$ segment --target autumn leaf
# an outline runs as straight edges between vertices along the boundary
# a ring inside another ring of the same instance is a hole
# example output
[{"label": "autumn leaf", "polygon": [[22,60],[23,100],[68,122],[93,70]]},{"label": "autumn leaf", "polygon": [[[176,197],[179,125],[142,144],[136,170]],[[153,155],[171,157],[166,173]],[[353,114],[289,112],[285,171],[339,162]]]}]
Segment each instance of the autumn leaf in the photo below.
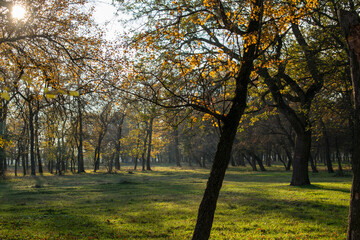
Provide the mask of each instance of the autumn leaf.
[{"label": "autumn leaf", "polygon": [[8,101],[9,99],[10,101],[10,97],[9,93],[5,91],[6,92],[2,92],[1,94],[1,98],[2,98]]},{"label": "autumn leaf", "polygon": [[69,91],[69,95],[71,96],[75,96],[78,97],[80,95],[78,91]]}]

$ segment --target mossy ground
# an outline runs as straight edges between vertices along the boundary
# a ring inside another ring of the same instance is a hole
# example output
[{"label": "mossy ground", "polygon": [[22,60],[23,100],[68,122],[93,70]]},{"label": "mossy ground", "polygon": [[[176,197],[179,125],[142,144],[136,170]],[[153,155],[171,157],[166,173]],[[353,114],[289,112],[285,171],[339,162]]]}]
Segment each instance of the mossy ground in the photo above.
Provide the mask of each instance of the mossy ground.
[{"label": "mossy ground", "polygon": [[[10,176],[0,182],[0,239],[190,239],[196,220],[197,211],[210,169],[196,169],[154,166],[152,171],[147,172],[135,171],[130,175],[126,167],[116,174],[92,173],[58,176],[48,175],[34,177],[16,177]],[[292,174],[275,166],[264,172],[253,172],[246,168],[229,168],[219,199],[211,235],[212,239],[345,239],[351,182],[351,177],[336,177],[323,171],[317,174],[311,174],[312,185],[308,187],[292,187],[288,185]]]}]

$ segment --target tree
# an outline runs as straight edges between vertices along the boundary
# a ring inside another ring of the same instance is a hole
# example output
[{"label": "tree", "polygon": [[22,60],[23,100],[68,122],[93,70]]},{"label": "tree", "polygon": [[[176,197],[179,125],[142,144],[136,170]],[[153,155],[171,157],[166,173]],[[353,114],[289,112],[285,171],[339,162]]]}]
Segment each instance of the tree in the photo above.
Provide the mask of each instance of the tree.
[{"label": "tree", "polygon": [[[121,140],[123,136],[123,132],[124,120],[126,116],[126,108],[125,106],[123,110],[118,110],[118,112],[115,112],[112,121],[113,119],[113,124],[115,127],[115,133],[112,139],[113,142],[115,146],[115,156],[114,154],[115,168],[116,170],[120,170],[120,162],[121,144]],[[111,165],[112,167],[112,162]],[[109,170],[110,172],[110,167]]]},{"label": "tree", "polygon": [[[88,78],[92,77],[95,62],[99,63],[103,50],[100,46],[102,42],[101,37],[101,32],[91,20],[91,12],[82,8],[86,1],[82,0],[71,1],[67,0],[55,1],[40,1],[17,1],[17,3],[26,6],[26,15],[21,19],[13,18],[11,14],[12,3],[5,1],[0,2],[0,21],[2,28],[0,36],[0,65],[2,82],[0,87],[1,95],[5,102],[10,100],[9,93],[20,94],[26,92],[25,97],[29,106],[30,151],[32,166],[31,174],[35,176],[35,156],[34,152],[36,147],[34,134],[34,118],[36,114],[34,106],[34,99],[47,98],[54,98],[58,95],[67,94],[74,95],[78,94],[72,83],[71,79]],[[84,71],[88,74],[78,74]],[[5,106],[2,110],[8,109]]]},{"label": "tree", "polygon": [[[198,213],[197,222],[192,239],[205,239],[209,238],[217,201],[225,174],[231,155],[232,147],[240,120],[246,106],[248,85],[250,81],[255,62],[262,52],[273,44],[276,36],[281,34],[286,30],[288,23],[294,19],[288,12],[292,12],[292,5],[280,2],[258,0],[241,2],[237,1],[169,1],[137,1],[125,2],[125,6],[138,13],[133,14],[146,20],[144,31],[135,34],[130,46],[137,50],[141,50],[134,61],[133,73],[128,84],[134,87],[132,93],[166,108],[190,107],[213,116],[220,124],[220,137],[207,186]],[[302,6],[295,19],[307,12],[309,8],[313,7],[314,2],[310,1]],[[142,84],[150,93],[146,96],[137,91]],[[123,85],[117,89],[122,89]]]},{"label": "tree", "polygon": [[96,137],[94,145],[95,145],[94,159],[93,164],[94,162],[94,171],[95,173],[98,169],[99,171],[100,163],[100,159],[102,143],[108,129],[108,125],[110,124],[111,118],[111,102],[105,104],[105,105],[98,116],[94,116],[95,122],[93,125],[93,131],[92,135]]},{"label": "tree", "polygon": [[[338,14],[340,21],[341,27],[343,30],[348,46],[353,90],[354,106],[354,146],[360,146],[360,20],[359,16],[356,12],[352,12],[341,10],[339,10]],[[359,198],[360,190],[360,147],[355,147],[353,154],[352,164],[353,178],[350,201],[349,215],[348,224],[347,239],[351,240],[360,239],[360,196]]]},{"label": "tree", "polygon": [[[312,135],[312,128],[310,118],[310,114],[312,103],[316,95],[322,88],[324,84],[324,73],[320,71],[318,54],[322,50],[317,50],[316,46],[310,46],[301,31],[298,23],[291,23],[291,29],[304,59],[296,59],[294,55],[283,58],[281,56],[283,49],[283,40],[279,39],[276,51],[273,57],[274,61],[283,62],[278,64],[276,72],[272,77],[268,68],[261,68],[259,73],[264,79],[265,84],[268,86],[275,103],[281,113],[288,119],[296,133],[295,148],[293,162],[293,172],[291,184],[297,186],[310,184],[308,173],[308,162],[311,156],[310,154]],[[289,67],[286,66],[286,62],[292,62],[296,64]],[[294,71],[294,70],[299,64],[303,70]],[[312,79],[311,83],[305,84],[308,78]]]}]

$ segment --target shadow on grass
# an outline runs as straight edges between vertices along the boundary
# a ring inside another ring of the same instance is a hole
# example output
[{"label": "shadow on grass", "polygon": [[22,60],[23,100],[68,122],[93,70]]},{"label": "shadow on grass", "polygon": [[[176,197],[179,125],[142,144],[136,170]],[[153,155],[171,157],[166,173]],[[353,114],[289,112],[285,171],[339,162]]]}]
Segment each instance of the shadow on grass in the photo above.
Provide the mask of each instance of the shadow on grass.
[{"label": "shadow on grass", "polygon": [[[35,238],[46,238],[75,239],[96,238],[100,239],[149,238],[170,238],[173,228],[165,226],[163,214],[170,216],[174,214],[186,218],[190,215],[189,210],[179,208],[175,210],[171,207],[165,211],[161,208],[181,199],[181,201],[193,199],[193,195],[199,193],[198,188],[192,183],[188,185],[181,174],[168,175],[154,172],[143,174],[120,174],[104,175],[100,174],[55,176],[46,176],[20,179],[16,182],[0,182],[0,200],[0,221],[3,230],[0,230],[0,236],[12,239]],[[157,203],[161,203],[160,209]],[[18,233],[22,236],[17,238]],[[122,226],[126,226],[125,230]]]},{"label": "shadow on grass", "polygon": [[[348,207],[344,205],[334,204],[330,202],[326,198],[322,197],[311,199],[310,198],[306,199],[306,195],[302,198],[297,198],[296,189],[292,189],[291,192],[296,192],[290,199],[278,198],[276,194],[273,195],[266,192],[228,192],[222,193],[222,197],[221,201],[228,203],[225,207],[224,213],[227,210],[237,209],[242,212],[243,215],[256,217],[254,219],[270,217],[277,219],[291,219],[297,221],[305,221],[314,224],[318,224],[326,226],[333,225],[340,228],[344,227],[347,219]],[[306,188],[321,191],[324,190],[343,192],[347,193],[347,191],[337,190],[334,188],[327,189],[326,187],[313,186]],[[316,191],[315,192],[308,194],[316,194]]]},{"label": "shadow on grass", "polygon": [[[252,171],[247,168],[233,167],[228,169],[226,174],[225,181],[246,182],[269,183],[290,183],[291,179],[292,171],[279,170],[277,167],[275,170],[268,170],[263,172],[261,171]],[[351,175],[341,176],[334,176],[334,174],[330,174],[325,171],[310,175],[310,180],[312,183],[329,182],[342,182],[351,180],[352,176]]]},{"label": "shadow on grass", "polygon": [[[81,215],[70,213],[71,209],[51,208],[46,207],[35,212],[26,211],[22,214],[12,214],[7,217],[1,217],[3,231],[1,233],[2,238],[5,239],[51,239],[97,239],[101,236],[101,238],[113,239],[119,237],[119,232],[112,228],[109,221],[97,221],[86,215]],[[20,234],[18,238],[16,237]]]},{"label": "shadow on grass", "polygon": [[337,192],[350,193],[350,188],[344,188],[332,186],[331,187],[327,186],[325,186],[314,183],[314,184],[303,186],[297,186],[296,188],[306,189],[321,190],[333,191]]},{"label": "shadow on grass", "polygon": [[[30,238],[42,238],[79,239],[87,238],[112,239],[121,238],[146,239],[150,238],[159,239],[175,239],[172,234],[183,231],[182,236],[190,236],[195,219],[196,212],[204,189],[209,170],[202,170],[194,171],[161,171],[109,174],[86,174],[76,175],[31,177],[10,181],[0,182],[0,221],[4,230],[0,233],[10,234],[8,238],[15,239],[19,229],[23,232],[23,236],[16,239]],[[284,219],[294,219],[315,224],[330,225],[342,227],[347,214],[347,207],[324,201],[314,195],[327,191],[331,191],[335,194],[347,194],[350,190],[338,185],[321,185],[322,182],[336,182],[341,183],[341,179],[322,174],[323,179],[317,176],[314,184],[308,187],[288,187],[291,172],[280,171],[252,172],[237,168],[230,168],[226,176],[225,188],[221,192],[221,197],[218,201],[222,204],[217,214],[226,214],[225,218],[229,218],[229,211],[236,211],[232,214],[244,216],[251,221],[257,217],[272,216]],[[307,191],[315,196],[296,198],[296,193],[292,199],[284,197],[288,188],[293,192],[306,195]],[[279,196],[270,191],[282,191],[283,195]]]}]

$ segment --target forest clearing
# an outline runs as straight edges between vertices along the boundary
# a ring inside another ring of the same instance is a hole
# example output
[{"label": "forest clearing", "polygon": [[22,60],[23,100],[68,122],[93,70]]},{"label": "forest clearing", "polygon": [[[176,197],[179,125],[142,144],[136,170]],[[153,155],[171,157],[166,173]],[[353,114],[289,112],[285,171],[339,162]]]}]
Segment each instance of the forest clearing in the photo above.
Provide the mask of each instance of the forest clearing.
[{"label": "forest clearing", "polygon": [[[155,166],[152,171],[134,171],[127,167],[115,174],[98,173],[72,174],[61,176],[45,174],[41,176],[10,177],[5,181],[0,182],[0,235],[2,239],[190,239],[196,219],[196,212],[210,169],[167,167]],[[248,168],[243,167],[229,168],[224,183],[219,199],[212,231],[211,239],[345,239],[351,180],[351,176],[339,177],[326,173],[322,167],[319,173],[311,174],[312,185],[301,187],[288,186],[291,172],[287,172],[275,164],[265,172],[255,172]]]},{"label": "forest clearing", "polygon": [[230,0],[0,0],[0,239],[189,239],[196,240],[219,239],[337,239],[360,240],[360,0],[248,0],[244,1]]}]

